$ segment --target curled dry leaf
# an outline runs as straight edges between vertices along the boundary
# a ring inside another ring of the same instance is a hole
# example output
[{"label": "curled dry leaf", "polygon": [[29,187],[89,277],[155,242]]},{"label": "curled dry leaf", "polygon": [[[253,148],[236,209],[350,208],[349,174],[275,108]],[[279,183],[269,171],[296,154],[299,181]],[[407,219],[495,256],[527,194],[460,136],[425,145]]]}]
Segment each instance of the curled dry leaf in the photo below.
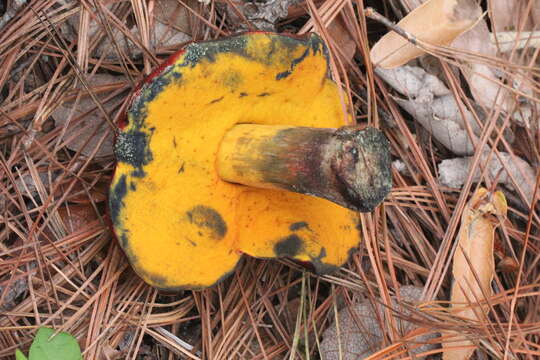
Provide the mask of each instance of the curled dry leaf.
[{"label": "curled dry leaf", "polygon": [[[513,71],[511,76],[507,77],[508,82],[515,90],[527,95],[516,101],[516,93],[499,85],[502,81],[500,69],[490,67],[482,62],[475,61],[462,65],[460,69],[469,86],[472,95],[478,104],[488,109],[500,109],[505,112],[512,113],[514,121],[523,126],[529,127],[533,119],[532,110],[536,105],[530,99],[537,97],[532,74],[526,69],[530,65],[525,61],[524,68]],[[496,31],[496,39],[490,31],[486,20],[481,20],[469,31],[461,35],[452,43],[452,47],[491,58],[500,57],[499,52],[511,51],[524,46],[531,47],[535,45],[534,34],[521,31],[504,33]],[[521,28],[521,22],[526,21],[522,18],[526,12],[526,7],[513,0],[491,1],[492,26],[495,30]],[[520,55],[512,58],[512,62],[520,62],[524,60]],[[532,28],[525,25],[525,29]]]},{"label": "curled dry leaf", "polygon": [[[337,322],[333,322],[324,332],[320,350],[322,360],[359,360],[367,358],[381,347],[385,330],[381,329],[379,320],[374,310],[372,303],[366,300],[358,304],[347,307],[339,311]],[[402,286],[400,290],[401,301],[414,304],[419,303],[422,293],[422,288],[411,286]],[[414,349],[410,349],[412,354],[419,354],[432,349],[436,346],[427,342],[438,335],[433,333],[417,336],[411,341],[415,344],[426,343]],[[415,329],[415,325],[408,321],[396,317],[397,328],[403,337]],[[392,297],[393,310],[401,316],[406,317],[411,315],[410,309],[400,304]],[[375,310],[384,318],[385,313],[383,305],[377,304]]]},{"label": "curled dry leaf", "polygon": [[[498,86],[499,79],[494,69],[483,63],[474,61],[476,62],[468,62],[459,67],[470,88],[473,97],[478,104],[487,108],[492,108],[498,106],[503,110],[509,110],[511,105],[511,99],[508,92],[499,85]],[[485,20],[481,20],[471,29],[460,36],[452,42],[452,47],[477,54],[484,55],[490,57],[496,57],[497,50],[490,40],[490,33]]]},{"label": "curled dry leaf", "polygon": [[[470,29],[481,15],[481,8],[472,0],[428,0],[411,12],[396,25],[424,42],[434,45],[442,46],[450,44],[456,37]],[[415,58],[425,53],[421,48],[414,45],[392,30],[381,38],[374,46],[371,51],[371,59],[374,64],[383,68],[392,68],[402,65]]]},{"label": "curled dry leaf", "polygon": [[472,113],[466,109],[461,112],[453,94],[437,77],[428,73],[419,67],[405,65],[394,69],[387,69],[377,68],[375,72],[397,91],[407,98],[400,98],[394,97],[395,101],[415,118],[436,139],[452,152],[461,155],[469,155],[474,152],[474,148],[465,126],[467,122],[473,131],[475,141],[481,130]]},{"label": "curled dry leaf", "polygon": [[[495,216],[506,217],[507,207],[505,196],[499,191],[492,193],[481,187],[472,197],[463,212],[457,247],[454,254],[452,271],[453,281],[451,296],[451,304],[452,313],[457,317],[478,322],[482,321],[487,315],[489,308],[486,304],[476,305],[491,294],[491,284],[494,274],[494,260],[493,256],[494,238],[494,231],[498,223]],[[472,354],[474,348],[447,348],[451,347],[462,347],[474,345],[471,341],[449,331],[446,335],[458,340],[444,343],[443,360],[467,360]]]},{"label": "curled dry leaf", "polygon": [[[515,178],[516,184],[523,192],[527,200],[532,200],[534,188],[535,171],[526,161],[517,156],[513,156],[504,152],[499,152],[500,161],[496,155],[492,155],[490,161],[487,163],[488,154],[484,153],[481,157],[480,163],[487,165],[487,173],[493,179],[497,178],[500,183],[511,189],[515,188],[510,174]],[[460,188],[465,182],[469,172],[474,157],[465,157],[443,160],[439,165],[439,180],[442,185],[456,188]],[[479,182],[480,180],[481,168],[476,168],[472,181]],[[503,163],[506,167],[507,171],[504,170]]]}]

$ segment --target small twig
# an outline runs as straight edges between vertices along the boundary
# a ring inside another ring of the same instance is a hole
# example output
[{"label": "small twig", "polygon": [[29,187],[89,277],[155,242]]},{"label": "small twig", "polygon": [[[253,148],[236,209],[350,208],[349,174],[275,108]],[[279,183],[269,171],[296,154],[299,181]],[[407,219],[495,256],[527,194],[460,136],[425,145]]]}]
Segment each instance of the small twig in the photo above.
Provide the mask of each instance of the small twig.
[{"label": "small twig", "polygon": [[418,47],[418,41],[416,37],[396,24],[385,17],[372,8],[368,6],[364,11],[365,16],[376,21],[381,23],[407,40],[414,45]]}]

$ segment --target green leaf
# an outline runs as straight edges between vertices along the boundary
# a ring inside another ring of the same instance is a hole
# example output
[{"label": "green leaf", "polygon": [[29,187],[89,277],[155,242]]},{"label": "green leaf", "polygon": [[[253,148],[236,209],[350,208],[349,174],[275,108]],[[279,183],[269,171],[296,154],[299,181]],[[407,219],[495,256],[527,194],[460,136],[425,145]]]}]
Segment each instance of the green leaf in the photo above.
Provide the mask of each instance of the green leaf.
[{"label": "green leaf", "polygon": [[38,331],[29,351],[29,360],[82,360],[81,351],[76,339],[68,333],[62,332],[51,338],[55,331],[56,330],[44,327],[40,327]]},{"label": "green leaf", "polygon": [[18,349],[17,348],[15,354],[16,360],[28,360],[28,358]]}]

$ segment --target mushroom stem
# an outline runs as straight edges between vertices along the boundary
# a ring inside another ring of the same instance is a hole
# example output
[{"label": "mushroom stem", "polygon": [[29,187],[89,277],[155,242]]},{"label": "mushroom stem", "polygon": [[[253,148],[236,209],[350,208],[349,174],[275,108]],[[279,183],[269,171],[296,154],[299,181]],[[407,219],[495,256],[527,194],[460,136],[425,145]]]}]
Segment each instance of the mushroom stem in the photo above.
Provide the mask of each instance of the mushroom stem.
[{"label": "mushroom stem", "polygon": [[235,126],[226,133],[220,145],[217,160],[217,171],[222,180],[259,188],[275,188],[323,198],[355,211],[366,212],[372,211],[385,197],[391,189],[392,184],[390,167],[391,161],[388,141],[380,131],[374,128],[342,127],[338,129],[246,124],[240,124]]}]

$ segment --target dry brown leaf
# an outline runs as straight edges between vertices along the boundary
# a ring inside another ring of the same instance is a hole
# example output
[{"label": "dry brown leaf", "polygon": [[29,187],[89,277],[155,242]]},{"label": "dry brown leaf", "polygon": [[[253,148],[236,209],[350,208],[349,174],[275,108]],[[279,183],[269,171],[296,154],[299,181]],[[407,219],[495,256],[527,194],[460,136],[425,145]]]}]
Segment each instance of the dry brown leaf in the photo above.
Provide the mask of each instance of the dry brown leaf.
[{"label": "dry brown leaf", "polygon": [[[502,107],[505,111],[511,108],[512,99],[510,94],[498,84],[499,80],[495,69],[479,62],[468,63],[461,67],[461,71],[469,86],[472,94],[477,103],[486,108]],[[497,50],[490,40],[490,33],[486,21],[482,20],[475,25],[471,30],[455,39],[452,43],[452,47],[466,51],[491,57],[496,57]]]},{"label": "dry brown leaf", "polygon": [[[381,328],[380,321],[376,313],[377,311],[383,318],[385,317],[384,306],[380,304],[374,306],[370,301],[366,301],[346,307],[339,311],[337,318],[323,333],[323,340],[320,346],[321,360],[361,360],[366,358],[382,347],[385,329]],[[400,315],[395,318],[400,335],[407,335],[417,328],[415,324],[403,319],[411,315],[410,309],[397,302],[397,299],[392,297],[393,310]],[[415,354],[417,359],[423,359],[418,354],[432,349],[436,346],[428,341],[438,335],[429,333],[417,336],[408,344],[404,341],[406,345],[411,345],[410,353]],[[420,303],[423,289],[415,286],[401,286],[400,291],[401,301],[416,304]],[[385,319],[388,324],[390,319]]]},{"label": "dry brown leaf", "polygon": [[537,0],[533,0],[529,7],[529,1],[515,0],[490,0],[490,14],[492,25],[492,29],[497,32],[510,31],[516,30],[520,32],[525,31],[538,29],[540,10],[540,2]]},{"label": "dry brown leaf", "polygon": [[356,44],[352,36],[350,31],[347,27],[343,19],[343,15],[338,15],[332,22],[328,27],[328,31],[332,39],[335,40],[339,52],[343,54],[346,60],[350,62],[353,58],[356,51]]},{"label": "dry brown leaf", "polygon": [[[516,191],[516,187],[519,187],[528,201],[532,201],[534,189],[535,170],[528,162],[521,158],[505,152],[499,152],[498,156],[489,157],[489,153],[486,152],[481,155],[481,163],[487,167],[487,172],[491,178],[497,179],[499,184],[502,184],[511,190]],[[439,165],[439,180],[442,185],[455,188],[460,188],[466,181],[474,160],[473,156],[443,160]],[[477,182],[481,181],[481,169],[477,166],[471,182]]]},{"label": "dry brown leaf", "polygon": [[[471,28],[481,15],[481,8],[472,0],[429,0],[411,12],[399,22],[397,26],[413,35],[418,39],[430,44],[442,46],[450,44],[454,39]],[[412,44],[397,33],[392,31],[383,36],[374,46],[371,51],[371,60],[375,65],[389,69],[402,65],[415,58],[425,53],[422,49]]]},{"label": "dry brown leaf", "polygon": [[467,109],[461,111],[455,97],[442,81],[435,76],[428,73],[420,67],[406,65],[391,69],[376,68],[376,73],[405,98],[394,97],[395,101],[417,120],[429,132],[448,149],[456,154],[465,155],[471,155],[474,151],[474,146],[466,129],[468,124],[472,129],[475,142],[481,130],[474,118],[474,114]]},{"label": "dry brown leaf", "polygon": [[[482,19],[471,29],[457,38],[452,42],[451,47],[495,59],[499,52],[505,52],[525,46],[529,47],[534,46],[534,33],[527,33],[520,30],[533,28],[520,23],[533,23],[527,19],[530,13],[525,10],[525,2],[517,2],[513,0],[495,0],[491,2],[492,25],[496,30],[521,29],[517,32],[499,32],[491,33],[487,21]],[[500,85],[500,68],[493,68],[482,62],[472,62],[462,65],[460,69],[470,88],[472,95],[478,104],[488,109],[499,108],[506,112],[513,112],[513,119],[522,126],[529,126],[532,119],[531,113],[533,105],[528,101],[522,100],[516,103],[516,94]],[[508,81],[514,89],[528,95],[531,99],[535,97],[535,87],[530,73],[523,69],[514,71]]]},{"label": "dry brown leaf", "polygon": [[[76,37],[74,30],[78,30],[79,35],[84,34],[89,41],[99,41],[91,53],[92,56],[99,57],[103,56],[110,60],[117,60],[119,55],[115,46],[119,46],[122,53],[134,58],[142,55],[143,50],[119,29],[111,20],[107,19],[111,28],[111,33],[107,34],[105,26],[100,22],[98,10],[92,9],[93,13],[85,27],[82,21],[82,12],[69,17],[66,25],[62,29],[65,36],[70,40]],[[189,12],[184,5],[175,0],[162,0],[157,2],[152,12],[153,16],[153,25],[149,32],[151,49],[174,46],[190,41],[192,32]],[[126,21],[126,30],[135,38],[141,39],[142,35],[139,29],[136,25]],[[120,2],[116,0],[105,5],[106,9],[114,13]],[[184,3],[192,8],[196,8],[196,3],[192,0],[188,0]]]},{"label": "dry brown leaf", "polygon": [[57,210],[66,228],[68,234],[74,233],[88,225],[91,221],[95,221],[98,217],[94,209],[91,205],[72,205],[68,207],[61,207]]},{"label": "dry brown leaf", "polygon": [[491,14],[491,18],[493,25],[493,27],[497,32],[502,31],[507,31],[515,29],[517,4],[515,0],[490,0]]},{"label": "dry brown leaf", "polygon": [[[498,223],[495,216],[505,217],[507,210],[506,199],[501,191],[491,193],[483,187],[476,191],[463,211],[461,227],[458,237],[458,243],[453,260],[452,274],[454,279],[451,295],[452,313],[459,318],[477,321],[483,321],[489,308],[486,304],[479,306],[473,306],[492,294],[491,284],[494,274],[494,260],[493,256],[494,240],[494,231]],[[470,340],[458,337],[458,341],[452,341],[442,344],[445,349],[443,353],[443,360],[467,360],[472,354],[475,348],[448,349],[448,347],[464,347],[474,345]],[[455,339],[457,334],[449,332],[446,335]]]},{"label": "dry brown leaf", "polygon": [[[95,156],[100,157],[111,156],[113,152],[113,133],[103,117],[96,104],[86,91],[82,90],[84,95],[76,104],[70,101],[59,105],[52,114],[57,127],[66,127],[63,139],[67,141],[67,147],[73,151],[80,151],[83,155],[88,156],[92,154],[96,151]],[[115,76],[107,74],[96,74],[88,78],[88,82],[91,89],[97,87],[126,81],[126,77],[122,76]],[[118,108],[120,103],[124,101],[123,96],[116,96],[102,104],[105,110],[111,113]],[[100,101],[105,101],[110,94],[107,93],[103,94],[98,94],[97,97]],[[102,141],[101,137],[105,137]]]},{"label": "dry brown leaf", "polygon": [[510,273],[517,274],[517,271],[518,273],[520,267],[519,264],[513,257],[505,256],[497,265],[497,269],[505,273]]},{"label": "dry brown leaf", "polygon": [[[105,182],[99,182],[90,188],[83,186],[81,182],[77,182],[71,190],[69,195],[66,199],[68,202],[76,204],[91,204],[92,202],[99,203],[105,201],[107,198],[109,183]],[[69,188],[69,184],[59,184],[56,195],[60,198]]]}]

